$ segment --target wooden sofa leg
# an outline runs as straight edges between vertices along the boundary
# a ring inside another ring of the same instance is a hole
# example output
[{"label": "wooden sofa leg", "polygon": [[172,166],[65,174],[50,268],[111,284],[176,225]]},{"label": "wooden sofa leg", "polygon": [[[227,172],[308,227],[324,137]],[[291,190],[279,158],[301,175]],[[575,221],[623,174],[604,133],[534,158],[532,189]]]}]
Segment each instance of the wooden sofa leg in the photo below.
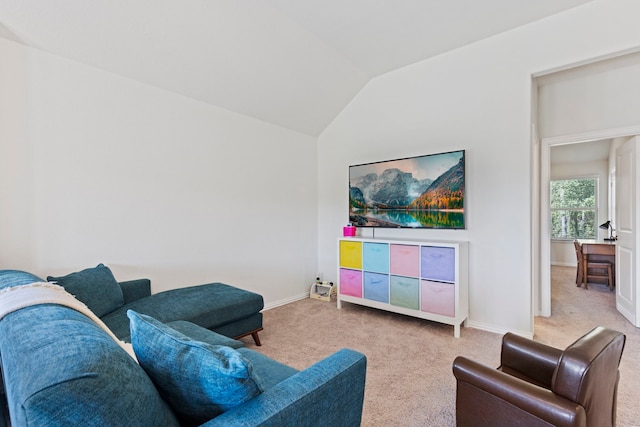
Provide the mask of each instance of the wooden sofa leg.
[{"label": "wooden sofa leg", "polygon": [[256,345],[259,346],[261,346],[261,342],[259,337],[258,335],[258,331],[255,331],[251,333],[252,336]]},{"label": "wooden sofa leg", "polygon": [[232,338],[238,340],[244,337],[250,335],[253,337],[254,341],[257,346],[261,346],[261,342],[259,336],[258,337],[258,332],[263,330],[262,326],[261,328],[251,331],[239,336]]}]

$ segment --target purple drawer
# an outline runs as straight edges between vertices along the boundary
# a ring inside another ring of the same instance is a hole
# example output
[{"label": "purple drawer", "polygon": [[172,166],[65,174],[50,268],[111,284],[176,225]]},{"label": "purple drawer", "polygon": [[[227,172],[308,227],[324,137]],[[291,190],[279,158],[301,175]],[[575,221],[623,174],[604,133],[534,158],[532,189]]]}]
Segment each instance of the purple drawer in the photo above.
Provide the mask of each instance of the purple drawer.
[{"label": "purple drawer", "polygon": [[362,272],[358,270],[353,270],[340,268],[340,272],[339,291],[341,295],[347,295],[362,298]]},{"label": "purple drawer", "polygon": [[422,246],[421,249],[421,278],[426,279],[440,281],[455,282],[455,249],[448,247]]},{"label": "purple drawer", "polygon": [[427,312],[453,317],[455,316],[455,285],[448,283],[434,282],[426,280],[421,280],[421,310]]}]

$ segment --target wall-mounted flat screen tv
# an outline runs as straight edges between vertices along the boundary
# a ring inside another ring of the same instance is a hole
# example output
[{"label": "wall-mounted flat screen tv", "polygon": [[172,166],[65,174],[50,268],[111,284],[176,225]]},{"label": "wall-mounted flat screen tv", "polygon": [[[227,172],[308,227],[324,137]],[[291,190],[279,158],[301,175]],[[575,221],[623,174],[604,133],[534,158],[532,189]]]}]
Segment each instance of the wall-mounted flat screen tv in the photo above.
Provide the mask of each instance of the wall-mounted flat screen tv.
[{"label": "wall-mounted flat screen tv", "polygon": [[360,227],[416,228],[465,229],[464,205],[465,193],[465,150],[448,152],[349,166],[349,221],[354,225]]}]

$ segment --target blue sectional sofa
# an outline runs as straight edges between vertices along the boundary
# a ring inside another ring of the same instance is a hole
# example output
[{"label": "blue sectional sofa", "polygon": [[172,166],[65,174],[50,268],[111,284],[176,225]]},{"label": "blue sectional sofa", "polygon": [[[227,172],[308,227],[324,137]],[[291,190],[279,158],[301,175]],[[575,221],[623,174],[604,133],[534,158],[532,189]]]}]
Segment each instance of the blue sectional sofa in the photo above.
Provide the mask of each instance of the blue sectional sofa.
[{"label": "blue sectional sofa", "polygon": [[[298,371],[243,346],[243,343],[184,320],[162,322],[129,308],[126,314],[130,319],[130,339],[137,361],[99,323],[79,311],[64,305],[46,303],[26,306],[0,315],[0,358],[6,393],[6,403],[12,426],[172,426],[187,425],[220,426],[360,426],[363,403],[366,366],[366,356],[349,349],[340,350],[306,369]],[[28,285],[30,278],[3,280],[0,273],[0,287]],[[0,300],[8,294],[0,292]]]}]

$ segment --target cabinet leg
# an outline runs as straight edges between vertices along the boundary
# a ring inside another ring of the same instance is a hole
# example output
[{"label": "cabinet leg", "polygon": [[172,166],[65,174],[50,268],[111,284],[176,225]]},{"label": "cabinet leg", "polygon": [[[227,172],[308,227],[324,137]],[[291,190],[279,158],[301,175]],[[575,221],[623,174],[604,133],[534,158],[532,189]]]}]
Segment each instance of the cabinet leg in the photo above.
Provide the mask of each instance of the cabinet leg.
[{"label": "cabinet leg", "polygon": [[454,327],[454,337],[456,338],[460,338],[460,324],[455,324]]}]

